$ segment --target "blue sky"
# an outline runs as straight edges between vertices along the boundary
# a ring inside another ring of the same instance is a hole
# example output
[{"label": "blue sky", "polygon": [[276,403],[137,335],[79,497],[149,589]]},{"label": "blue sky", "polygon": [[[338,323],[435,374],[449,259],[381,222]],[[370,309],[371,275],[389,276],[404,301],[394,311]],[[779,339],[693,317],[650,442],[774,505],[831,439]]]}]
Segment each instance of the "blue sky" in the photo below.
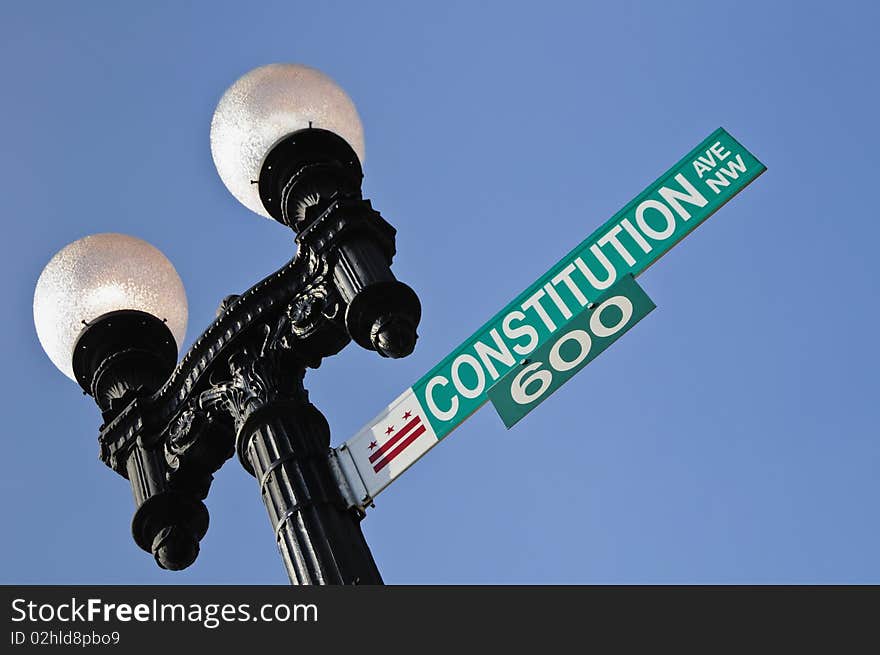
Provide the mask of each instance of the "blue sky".
[{"label": "blue sky", "polygon": [[133,506],[128,484],[97,460],[98,411],[45,357],[34,334],[31,306],[35,280],[55,251],[84,234],[126,232],[155,244],[174,263],[189,293],[188,346],[209,323],[221,298],[247,288],[293,256],[292,233],[238,205],[222,185],[212,163],[207,135],[214,106],[226,87],[250,68],[277,61],[305,62],[326,72],[348,91],[360,111],[366,135],[365,194],[399,232],[395,272],[420,294],[424,308],[418,348],[408,360],[388,361],[353,346],[306,376],[312,399],[329,419],[335,444],[342,442],[716,127],[723,126],[768,166],[768,171],[638,280],[659,308],[509,432],[487,405],[384,492],[363,526],[387,583],[880,583],[878,384],[876,244],[880,236],[874,199],[878,167],[877,4],[866,2],[303,3],[266,1],[259,3],[7,2],[0,12],[3,146],[0,150],[6,319],[2,323],[5,441],[0,473],[1,583],[285,583],[286,579],[255,483],[233,459],[218,473],[208,503],[212,522],[196,564],[184,572],[163,572],[129,537]]}]

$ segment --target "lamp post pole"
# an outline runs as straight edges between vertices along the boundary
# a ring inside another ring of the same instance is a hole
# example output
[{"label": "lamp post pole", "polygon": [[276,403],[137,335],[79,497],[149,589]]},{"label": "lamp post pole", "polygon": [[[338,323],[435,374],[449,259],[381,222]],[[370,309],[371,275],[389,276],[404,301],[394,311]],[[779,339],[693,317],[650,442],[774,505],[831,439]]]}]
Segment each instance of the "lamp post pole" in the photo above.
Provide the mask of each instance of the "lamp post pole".
[{"label": "lamp post pole", "polygon": [[361,515],[348,511],[331,469],[329,455],[330,433],[326,418],[310,403],[302,385],[303,367],[287,355],[271,351],[242,362],[237,375],[237,387],[242,393],[232,402],[236,416],[237,446],[242,464],[257,479],[281,555],[291,581],[295,584],[381,584],[382,580],[359,526]]},{"label": "lamp post pole", "polygon": [[[235,452],[244,468],[256,478],[287,573],[293,584],[382,584],[382,579],[359,525],[364,514],[347,502],[344,476],[337,475],[328,422],[310,401],[303,384],[305,372],[352,341],[385,357],[398,358],[413,352],[421,310],[418,296],[391,273],[396,231],[361,196],[362,171],[359,156],[348,140],[333,130],[299,125],[296,120],[265,150],[252,191],[223,177],[232,192],[245,189],[244,204],[260,201],[259,211],[295,231],[298,249],[291,261],[244,293],[224,299],[213,322],[175,366],[179,325],[170,325],[151,305],[132,298],[111,307],[85,310],[72,301],[84,326],[74,339],[60,340],[62,357],[71,351],[72,376],[98,404],[104,419],[99,438],[102,461],[131,482],[136,508],[132,525],[133,539],[165,569],[182,569],[193,563],[208,527],[208,513],[204,503],[215,471]],[[42,298],[57,297],[58,286],[70,285],[71,271],[93,271],[95,262],[130,237],[99,234],[112,240],[89,237],[67,247],[47,266],[35,293],[35,321],[47,352],[59,363],[40,326],[63,310]],[[312,69],[273,66],[254,70],[237,82],[237,86],[301,83],[303,78],[323,84],[328,80]],[[99,283],[136,288],[130,279],[113,279]],[[156,288],[142,295],[152,301],[166,289]],[[145,260],[139,285],[150,287]],[[215,113],[215,128],[226,96]],[[84,290],[64,288],[71,295]]]}]

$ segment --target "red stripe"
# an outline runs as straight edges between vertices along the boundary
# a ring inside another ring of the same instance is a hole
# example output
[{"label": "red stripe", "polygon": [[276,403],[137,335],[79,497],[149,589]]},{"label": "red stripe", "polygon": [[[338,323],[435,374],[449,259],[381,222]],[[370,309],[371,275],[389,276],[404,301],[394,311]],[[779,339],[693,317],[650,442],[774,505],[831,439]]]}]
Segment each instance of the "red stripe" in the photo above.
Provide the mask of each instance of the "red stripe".
[{"label": "red stripe", "polygon": [[420,423],[420,416],[417,416],[407,424],[379,448],[370,455],[369,460],[371,463],[380,458],[382,454],[389,450],[391,448],[401,439],[416,425]]},{"label": "red stripe", "polygon": [[426,431],[425,425],[420,425],[414,432],[389,453],[389,455],[374,465],[374,471],[377,473],[389,463],[408,446]]}]

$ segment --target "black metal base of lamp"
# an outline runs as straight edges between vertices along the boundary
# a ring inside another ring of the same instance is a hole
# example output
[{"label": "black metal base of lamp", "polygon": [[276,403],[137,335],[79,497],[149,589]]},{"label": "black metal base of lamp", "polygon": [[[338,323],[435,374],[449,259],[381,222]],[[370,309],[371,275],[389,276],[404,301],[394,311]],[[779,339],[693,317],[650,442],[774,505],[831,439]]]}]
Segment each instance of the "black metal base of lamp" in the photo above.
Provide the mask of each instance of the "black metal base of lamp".
[{"label": "black metal base of lamp", "polygon": [[165,323],[151,314],[134,310],[122,310],[105,314],[85,326],[75,345],[72,365],[76,379],[85,392],[93,396],[106,418],[110,418],[137,395],[149,395],[160,387],[174,368],[177,358],[177,347],[172,333]]},{"label": "black metal base of lamp", "polygon": [[[105,421],[110,421],[135,399],[149,396],[159,389],[174,369],[177,358],[177,347],[172,333],[164,322],[148,313],[132,310],[124,310],[105,314],[87,325],[76,342],[73,360],[74,374],[81,387],[94,398],[102,411]],[[175,570],[184,568],[194,561],[199,551],[199,542],[208,529],[208,512],[200,498],[173,490],[167,478],[167,465],[162,444],[150,446],[145,439],[132,440],[114,454],[115,468],[130,481],[137,509],[132,521],[132,531],[135,542],[143,549],[153,554],[158,564],[163,568]]]},{"label": "black metal base of lamp", "polygon": [[330,261],[336,286],[346,306],[345,325],[350,336],[359,345],[386,357],[399,358],[412,354],[417,338],[416,329],[421,316],[421,306],[417,295],[410,287],[396,279],[390,268],[395,252],[395,229],[361,196],[362,169],[356,153],[343,138],[327,130],[310,128],[294,132],[277,144],[268,155],[262,167],[259,183],[260,196],[266,209],[275,219],[298,233],[297,242],[311,247]]}]

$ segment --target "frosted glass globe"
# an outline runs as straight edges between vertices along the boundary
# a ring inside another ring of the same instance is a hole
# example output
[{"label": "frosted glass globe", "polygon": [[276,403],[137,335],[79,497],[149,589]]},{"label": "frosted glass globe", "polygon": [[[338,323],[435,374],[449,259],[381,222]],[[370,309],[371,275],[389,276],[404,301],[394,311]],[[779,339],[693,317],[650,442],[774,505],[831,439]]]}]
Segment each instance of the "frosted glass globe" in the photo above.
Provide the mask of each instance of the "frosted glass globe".
[{"label": "frosted glass globe", "polygon": [[346,93],[331,79],[316,69],[296,64],[272,64],[251,70],[236,81],[222,96],[213,115],[210,137],[213,160],[221,179],[232,194],[244,205],[260,215],[271,218],[261,202],[257,183],[264,159],[274,145],[290,133],[311,126],[331,131],[345,139],[364,163],[363,129],[355,106]]},{"label": "frosted glass globe", "polygon": [[83,321],[89,322],[108,312],[127,309],[143,311],[166,320],[179,348],[184,339],[188,313],[187,301],[183,285],[174,267],[160,251],[145,241],[124,234],[105,233],[85,237],[66,246],[53,257],[40,275],[35,289],[33,306],[35,327],[40,343],[55,366],[73,381],[72,357],[75,344],[84,327]]}]

